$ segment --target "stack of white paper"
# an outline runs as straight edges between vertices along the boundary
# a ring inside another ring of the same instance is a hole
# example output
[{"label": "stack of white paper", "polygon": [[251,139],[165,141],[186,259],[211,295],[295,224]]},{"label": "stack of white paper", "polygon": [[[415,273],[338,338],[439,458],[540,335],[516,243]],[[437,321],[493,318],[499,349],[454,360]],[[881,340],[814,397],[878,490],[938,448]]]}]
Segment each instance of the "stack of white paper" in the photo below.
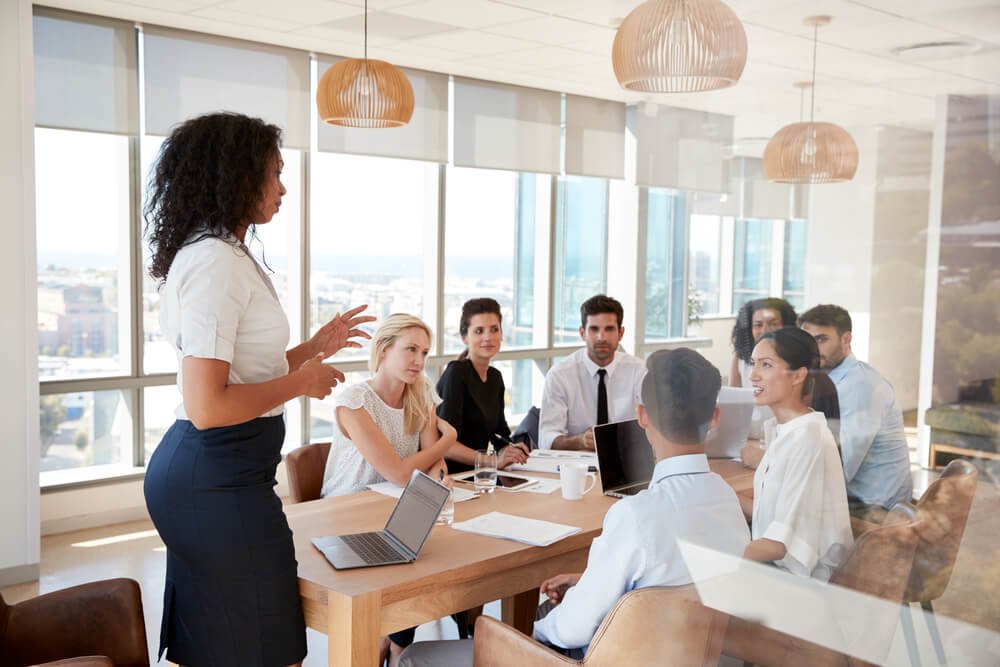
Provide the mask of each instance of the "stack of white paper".
[{"label": "stack of white paper", "polygon": [[499,512],[491,512],[466,521],[454,523],[451,527],[457,530],[510,540],[536,546],[547,546],[576,533],[580,532],[581,528],[552,522],[522,517]]},{"label": "stack of white paper", "polygon": [[535,450],[530,453],[528,460],[525,464],[512,464],[507,470],[552,473],[557,473],[560,463],[575,462],[582,463],[589,466],[597,466],[596,453],[590,452],[554,450]]}]

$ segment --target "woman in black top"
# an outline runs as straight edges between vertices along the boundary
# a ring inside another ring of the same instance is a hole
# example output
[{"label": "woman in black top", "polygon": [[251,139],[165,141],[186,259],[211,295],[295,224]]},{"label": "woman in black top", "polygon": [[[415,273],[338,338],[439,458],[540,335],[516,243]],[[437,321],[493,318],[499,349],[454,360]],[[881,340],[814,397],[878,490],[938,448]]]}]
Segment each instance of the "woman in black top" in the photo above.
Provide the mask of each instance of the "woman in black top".
[{"label": "woman in black top", "polygon": [[489,364],[499,351],[502,340],[502,317],[499,304],[491,297],[468,300],[463,306],[460,324],[460,334],[467,347],[458,359],[449,363],[436,386],[442,401],[438,408],[438,415],[457,429],[457,441],[446,454],[450,471],[454,473],[473,469],[475,452],[486,448],[491,441],[498,451],[498,467],[502,469],[514,463],[524,463],[527,459],[527,451],[523,445],[504,446],[509,442],[510,430],[504,414],[504,399],[505,387],[501,373]]}]

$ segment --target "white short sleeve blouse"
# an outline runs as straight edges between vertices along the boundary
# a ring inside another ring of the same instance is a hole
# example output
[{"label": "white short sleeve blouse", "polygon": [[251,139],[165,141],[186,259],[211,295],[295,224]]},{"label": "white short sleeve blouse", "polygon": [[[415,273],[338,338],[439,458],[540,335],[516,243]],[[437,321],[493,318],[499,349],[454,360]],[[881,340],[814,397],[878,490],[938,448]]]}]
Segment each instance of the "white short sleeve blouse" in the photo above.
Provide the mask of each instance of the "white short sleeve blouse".
[{"label": "white short sleeve blouse", "polygon": [[[405,432],[404,409],[391,407],[383,401],[369,383],[365,381],[347,387],[334,399],[334,415],[340,406],[352,409],[363,408],[386,437],[401,460],[417,454],[419,448],[420,432]],[[327,460],[321,492],[322,497],[343,495],[364,490],[367,485],[385,481],[384,477],[366,460],[352,440],[343,433],[335,416],[334,420],[332,445]],[[442,402],[433,389],[425,380],[428,401],[432,409]]]},{"label": "white short sleeve blouse", "polygon": [[777,564],[793,573],[827,580],[853,543],[844,477],[836,445],[822,413],[811,412],[781,424],[771,421],[767,426],[774,429],[775,437],[768,446],[754,476],[754,496],[752,530],[753,539],[767,538],[782,543],[788,552]]},{"label": "white short sleeve blouse", "polygon": [[[162,289],[160,309],[161,331],[176,351],[178,363],[177,386],[183,392],[182,359],[187,356],[221,360],[230,364],[228,381],[232,384],[249,384],[269,381],[289,373],[285,354],[290,335],[288,321],[269,278],[242,243],[231,236],[227,238],[206,237],[182,247],[175,256]],[[280,406],[260,416],[276,416],[284,411]],[[176,411],[177,418],[186,419],[182,403]]]}]

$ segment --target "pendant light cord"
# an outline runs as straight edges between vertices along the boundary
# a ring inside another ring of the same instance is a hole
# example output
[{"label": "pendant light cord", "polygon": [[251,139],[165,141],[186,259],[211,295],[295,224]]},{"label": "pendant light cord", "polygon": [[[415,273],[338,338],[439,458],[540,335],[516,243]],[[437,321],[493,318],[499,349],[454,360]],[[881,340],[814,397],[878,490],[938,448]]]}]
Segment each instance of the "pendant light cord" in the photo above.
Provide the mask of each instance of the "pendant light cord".
[{"label": "pendant light cord", "polygon": [[814,44],[812,70],[811,102],[810,117],[810,124],[814,124],[815,92],[816,68],[817,43],[818,35],[818,24],[814,24]]}]

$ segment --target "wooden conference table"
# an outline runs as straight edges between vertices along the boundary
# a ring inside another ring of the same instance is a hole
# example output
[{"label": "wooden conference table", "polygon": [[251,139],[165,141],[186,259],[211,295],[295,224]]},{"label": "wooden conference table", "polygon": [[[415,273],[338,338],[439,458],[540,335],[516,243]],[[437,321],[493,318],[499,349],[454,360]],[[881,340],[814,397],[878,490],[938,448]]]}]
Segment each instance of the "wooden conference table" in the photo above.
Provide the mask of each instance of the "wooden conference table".
[{"label": "wooden conference table", "polygon": [[[348,667],[376,667],[380,636],[501,598],[503,620],[526,633],[530,633],[538,600],[538,586],[545,578],[561,573],[584,570],[591,541],[600,534],[604,515],[615,500],[602,495],[597,487],[579,501],[564,501],[558,491],[549,494],[497,492],[456,504],[455,521],[462,521],[494,510],[581,527],[581,532],[544,548],[457,531],[445,526],[435,526],[416,563],[337,572],[310,543],[312,537],[382,529],[395,500],[370,491],[286,506],[285,510],[294,535],[300,590],[307,625],[329,636],[328,665]],[[753,471],[734,460],[711,460],[711,467],[738,492],[752,489]]]}]

